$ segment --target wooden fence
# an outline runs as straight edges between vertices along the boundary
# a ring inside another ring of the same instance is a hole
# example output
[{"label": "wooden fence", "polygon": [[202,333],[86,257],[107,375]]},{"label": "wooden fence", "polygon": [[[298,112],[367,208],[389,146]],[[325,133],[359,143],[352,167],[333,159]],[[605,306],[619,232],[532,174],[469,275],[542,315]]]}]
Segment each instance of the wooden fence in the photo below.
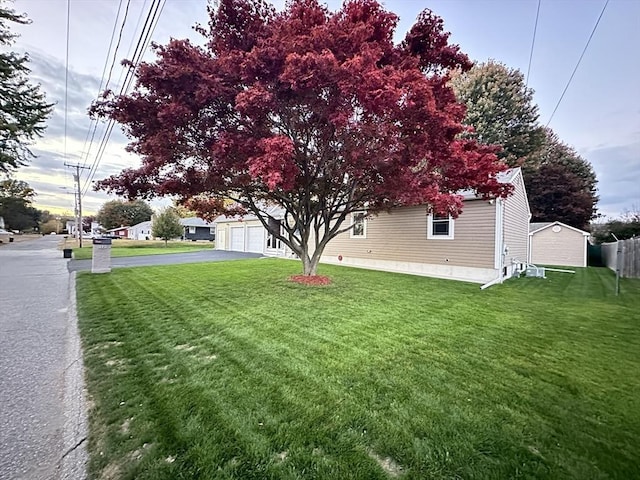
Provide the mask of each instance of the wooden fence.
[{"label": "wooden fence", "polygon": [[615,271],[620,267],[620,276],[624,278],[640,278],[640,237],[615,242],[602,244],[602,261],[607,267]]}]

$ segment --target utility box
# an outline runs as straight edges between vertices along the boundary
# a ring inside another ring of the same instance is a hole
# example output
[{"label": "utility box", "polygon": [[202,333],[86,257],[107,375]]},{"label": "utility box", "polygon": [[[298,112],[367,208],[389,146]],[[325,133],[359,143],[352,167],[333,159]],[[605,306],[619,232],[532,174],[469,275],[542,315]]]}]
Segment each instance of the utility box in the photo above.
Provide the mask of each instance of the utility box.
[{"label": "utility box", "polygon": [[97,238],[92,241],[93,246],[92,251],[92,273],[109,273],[111,270],[111,251],[112,239],[108,238]]},{"label": "utility box", "polygon": [[526,277],[531,277],[546,278],[545,275],[545,268],[543,267],[537,267],[532,265],[528,265],[526,269]]}]

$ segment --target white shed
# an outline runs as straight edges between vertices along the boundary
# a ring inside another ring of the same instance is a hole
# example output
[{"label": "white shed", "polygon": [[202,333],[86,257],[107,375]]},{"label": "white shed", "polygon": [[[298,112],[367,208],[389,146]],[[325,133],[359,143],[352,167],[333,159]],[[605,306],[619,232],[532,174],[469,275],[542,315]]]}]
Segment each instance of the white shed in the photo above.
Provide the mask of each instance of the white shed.
[{"label": "white shed", "polygon": [[529,262],[538,265],[587,267],[587,243],[590,233],[557,221],[555,222],[531,223],[529,230]]}]

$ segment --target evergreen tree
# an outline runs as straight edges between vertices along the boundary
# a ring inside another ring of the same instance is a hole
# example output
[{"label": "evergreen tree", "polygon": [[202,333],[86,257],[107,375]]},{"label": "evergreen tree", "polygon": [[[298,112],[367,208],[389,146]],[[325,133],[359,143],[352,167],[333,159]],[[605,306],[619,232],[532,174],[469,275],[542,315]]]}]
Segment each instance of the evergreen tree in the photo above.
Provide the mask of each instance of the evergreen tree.
[{"label": "evergreen tree", "polygon": [[[26,163],[33,155],[28,147],[35,138],[41,136],[46,128],[45,121],[51,113],[53,105],[46,102],[45,95],[38,84],[29,83],[28,56],[9,51],[0,53],[0,172],[8,172]],[[6,47],[12,45],[16,35],[11,33],[8,24],[12,22],[26,25],[30,21],[23,15],[19,15],[13,10],[0,5],[0,45]]]}]

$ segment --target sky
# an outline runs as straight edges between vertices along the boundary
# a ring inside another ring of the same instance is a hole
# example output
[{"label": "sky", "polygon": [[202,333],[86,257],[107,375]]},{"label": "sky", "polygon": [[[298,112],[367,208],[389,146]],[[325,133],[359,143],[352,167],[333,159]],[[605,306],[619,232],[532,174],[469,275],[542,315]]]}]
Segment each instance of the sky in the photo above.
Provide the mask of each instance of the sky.
[{"label": "sky", "polygon": [[[86,110],[98,94],[103,72],[114,56],[114,47],[108,50],[120,0],[69,0],[70,16],[65,136],[65,85],[67,0],[14,0],[15,11],[26,13],[33,23],[11,28],[20,35],[12,49],[29,53],[33,79],[41,84],[48,100],[56,104],[45,135],[32,148],[37,157],[29,165],[18,170],[16,177],[29,183],[37,192],[36,207],[54,212],[72,214],[74,207],[72,172],[64,163],[92,166],[105,125],[100,122],[93,144],[86,141],[91,124]],[[640,0],[610,0],[581,63],[549,126],[567,143],[592,164],[598,179],[599,213],[614,218],[627,210],[640,210],[640,57]],[[524,73],[528,71],[538,0],[387,0],[384,5],[400,17],[395,39],[400,42],[423,8],[429,8],[444,19],[445,29],[451,33],[450,40],[476,61],[497,60]],[[541,0],[539,16],[528,84],[534,90],[542,124],[547,124],[607,0]],[[207,23],[206,0],[167,0],[152,39],[159,44],[166,44],[170,38],[188,38],[202,44],[202,37],[192,29],[193,25]],[[131,56],[133,43],[141,29],[141,15],[148,11],[152,0],[131,0],[109,87],[115,90],[122,79],[120,61]],[[123,150],[128,141],[116,126],[95,174],[96,181],[139,164],[139,159]],[[83,200],[83,211],[88,214],[95,213],[105,201],[114,198],[88,188]],[[128,3],[124,0],[118,18],[118,31]],[[340,0],[326,2],[332,11],[340,6]],[[168,204],[167,199],[152,203],[156,208]],[[80,182],[84,187],[88,174],[86,169]],[[285,0],[277,0],[273,4],[280,9]],[[153,53],[148,51],[144,59],[153,60]]]}]

